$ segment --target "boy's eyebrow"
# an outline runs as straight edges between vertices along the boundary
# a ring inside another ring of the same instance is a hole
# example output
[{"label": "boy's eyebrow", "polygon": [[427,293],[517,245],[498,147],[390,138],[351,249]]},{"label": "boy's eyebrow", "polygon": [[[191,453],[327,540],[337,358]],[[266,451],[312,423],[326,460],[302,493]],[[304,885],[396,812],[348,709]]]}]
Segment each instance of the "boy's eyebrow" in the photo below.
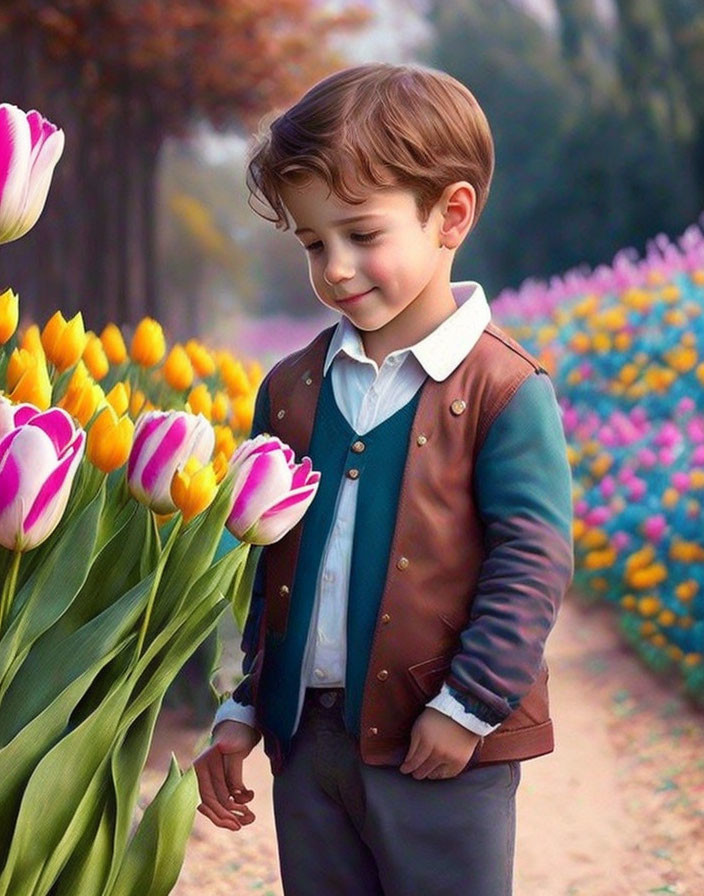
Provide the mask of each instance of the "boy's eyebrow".
[{"label": "boy's eyebrow", "polygon": [[[331,222],[332,226],[340,226],[354,223],[371,218],[381,217],[381,212],[367,212],[367,213],[336,220]],[[298,235],[305,232],[314,233],[313,229],[302,227],[295,230],[293,234]]]}]

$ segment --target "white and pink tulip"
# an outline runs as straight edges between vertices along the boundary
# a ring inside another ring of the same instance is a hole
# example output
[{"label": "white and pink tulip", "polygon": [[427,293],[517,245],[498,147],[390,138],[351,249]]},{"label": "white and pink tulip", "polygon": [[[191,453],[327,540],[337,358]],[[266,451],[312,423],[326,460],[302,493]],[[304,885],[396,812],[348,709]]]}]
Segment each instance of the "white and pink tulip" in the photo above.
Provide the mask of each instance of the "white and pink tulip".
[{"label": "white and pink tulip", "polygon": [[127,479],[130,490],[135,498],[160,514],[172,513],[177,509],[171,497],[171,483],[175,472],[183,467],[190,457],[195,457],[203,466],[209,462],[214,448],[215,434],[210,422],[201,414],[196,415],[179,411],[164,412],[152,411],[139,416],[135,428],[133,446],[128,460]]},{"label": "white and pink tulip", "polygon": [[[74,477],[84,452],[85,433],[63,409],[55,408],[42,412],[30,405],[9,406],[5,400],[0,405],[0,544],[12,551],[26,551],[39,545],[54,531],[65,511]],[[9,429],[9,423],[16,424]]]},{"label": "white and pink tulip", "polygon": [[55,167],[64,149],[64,133],[35,110],[26,113],[14,105],[3,102],[0,106],[0,243],[6,243],[18,239],[29,231],[37,221],[44,207]]},{"label": "white and pink tulip", "polygon": [[311,460],[305,456],[300,464],[296,464],[293,450],[275,437],[261,435],[243,443],[233,454],[230,464],[234,476],[233,505],[226,524],[230,532],[241,541],[259,545],[270,544],[280,539],[298,523],[315,497],[321,473],[312,470]]}]

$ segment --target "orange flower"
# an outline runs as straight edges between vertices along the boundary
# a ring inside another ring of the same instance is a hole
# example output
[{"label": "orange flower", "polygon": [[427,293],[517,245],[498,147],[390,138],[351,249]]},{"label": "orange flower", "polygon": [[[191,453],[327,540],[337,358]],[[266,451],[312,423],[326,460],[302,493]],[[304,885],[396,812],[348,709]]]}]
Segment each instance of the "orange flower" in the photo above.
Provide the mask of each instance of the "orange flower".
[{"label": "orange flower", "polygon": [[141,366],[146,368],[154,366],[161,361],[164,356],[166,348],[163,330],[160,324],[152,318],[146,317],[141,320],[137,326],[132,340],[130,353],[133,360]]},{"label": "orange flower", "polygon": [[120,329],[113,323],[109,323],[103,330],[100,337],[103,347],[110,363],[114,365],[122,364],[127,358],[127,352],[124,340]]}]

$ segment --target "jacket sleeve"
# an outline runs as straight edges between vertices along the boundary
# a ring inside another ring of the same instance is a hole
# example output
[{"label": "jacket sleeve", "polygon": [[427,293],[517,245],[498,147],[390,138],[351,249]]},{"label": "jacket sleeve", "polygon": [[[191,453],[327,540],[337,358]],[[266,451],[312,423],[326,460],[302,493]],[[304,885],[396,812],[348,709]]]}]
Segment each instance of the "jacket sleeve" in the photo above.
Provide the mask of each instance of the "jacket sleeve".
[{"label": "jacket sleeve", "polygon": [[[260,627],[264,608],[264,591],[263,560],[266,553],[264,549],[260,557],[255,576],[250,604],[242,635],[241,648],[244,655],[242,663],[243,678],[231,696],[218,709],[213,726],[226,719],[234,719],[253,724],[252,674],[256,671],[256,665],[259,642]],[[268,376],[261,384],[257,395],[250,439],[268,430],[270,415],[270,405],[268,393]]]},{"label": "jacket sleeve", "polygon": [[485,558],[481,567],[469,624],[461,635],[461,648],[453,659],[447,683],[451,695],[460,702],[464,709],[489,725],[498,725],[514,710],[535,681],[541,665],[545,642],[573,573],[571,477],[560,413],[550,379],[543,373],[529,376],[492,424],[475,462],[474,488],[485,535]]}]

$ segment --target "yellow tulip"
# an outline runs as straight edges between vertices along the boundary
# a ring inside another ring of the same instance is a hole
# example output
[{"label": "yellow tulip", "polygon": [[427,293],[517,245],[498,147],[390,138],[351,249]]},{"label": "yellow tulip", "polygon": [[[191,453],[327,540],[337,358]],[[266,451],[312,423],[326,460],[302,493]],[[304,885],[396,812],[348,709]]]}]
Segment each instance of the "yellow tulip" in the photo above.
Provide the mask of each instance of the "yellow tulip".
[{"label": "yellow tulip", "polygon": [[130,394],[130,388],[128,383],[118,381],[106,395],[106,402],[111,405],[117,416],[121,417],[129,410]]},{"label": "yellow tulip", "polygon": [[228,396],[222,391],[218,390],[215,394],[212,404],[212,419],[220,423],[224,422],[227,417],[229,406]]},{"label": "yellow tulip", "polygon": [[588,552],[584,560],[584,565],[586,569],[593,570],[607,568],[611,567],[616,562],[617,556],[616,552],[612,547],[608,547],[602,550],[593,550]]},{"label": "yellow tulip", "polygon": [[683,659],[685,666],[689,667],[693,667],[699,665],[703,660],[702,654],[693,652],[685,655]]},{"label": "yellow tulip", "polygon": [[254,412],[255,395],[241,395],[234,398],[232,402],[232,411],[231,424],[234,430],[247,433],[251,430]]},{"label": "yellow tulip", "polygon": [[637,589],[643,589],[653,587],[667,579],[667,571],[663,564],[655,563],[645,567],[626,571],[625,579],[630,586]]},{"label": "yellow tulip", "polygon": [[88,331],[86,345],[83,354],[83,360],[91,375],[97,382],[105,377],[109,370],[109,362],[102,343],[95,333]]},{"label": "yellow tulip", "polygon": [[215,371],[216,367],[214,358],[207,348],[194,339],[189,339],[184,346],[187,353],[195,371],[199,377],[204,378],[211,376]]},{"label": "yellow tulip", "polygon": [[152,318],[146,317],[140,321],[135,330],[131,344],[130,355],[135,362],[145,368],[152,367],[161,361],[164,356],[166,348],[163,330],[160,324]]},{"label": "yellow tulip", "polygon": [[40,357],[45,358],[44,350],[41,341],[41,335],[40,330],[37,324],[31,324],[24,332],[20,341],[20,347],[30,352],[34,355]]},{"label": "yellow tulip", "polygon": [[196,414],[200,413],[210,421],[212,417],[212,407],[213,401],[207,387],[204,383],[199,383],[189,394],[187,401],[189,407],[192,413]]},{"label": "yellow tulip", "polygon": [[163,376],[169,386],[177,391],[182,392],[191,387],[194,377],[194,370],[190,359],[186,351],[180,344],[176,344],[170,351],[165,361],[163,369]]},{"label": "yellow tulip", "polygon": [[29,403],[42,410],[47,410],[51,404],[51,394],[52,390],[44,355],[37,356],[25,349],[20,348],[14,350],[10,357],[6,373],[6,383],[9,396],[14,403]]},{"label": "yellow tulip", "polygon": [[128,417],[118,417],[111,405],[107,404],[100,412],[91,425],[88,433],[86,445],[86,453],[91,463],[105,474],[122,467],[126,462],[133,442],[134,424]]},{"label": "yellow tulip", "polygon": [[182,513],[184,522],[187,522],[210,505],[214,498],[217,491],[216,474],[212,462],[202,466],[196,457],[191,457],[180,471],[175,473],[171,483],[171,497],[175,505]]},{"label": "yellow tulip", "polygon": [[113,323],[109,323],[103,330],[100,336],[101,342],[110,363],[114,365],[122,364],[127,358],[127,352],[124,340],[121,331],[117,325]]},{"label": "yellow tulip", "polygon": [[7,289],[4,293],[0,294],[0,344],[6,344],[15,332],[17,328],[19,317],[19,302],[18,297],[11,289]]},{"label": "yellow tulip", "polygon": [[42,344],[48,360],[55,366],[58,371],[64,371],[76,364],[82,356],[86,343],[86,336],[81,311],[67,322],[60,311],[57,311],[46,324],[41,335]]},{"label": "yellow tulip", "polygon": [[129,413],[134,420],[141,412],[145,410],[146,397],[143,391],[139,389],[134,389],[131,394],[129,400]]},{"label": "yellow tulip", "polygon": [[215,453],[223,453],[228,460],[232,455],[236,447],[235,438],[229,426],[223,425],[214,425],[215,439],[215,445],[214,449]]},{"label": "yellow tulip", "polygon": [[229,393],[232,397],[249,394],[252,389],[249,377],[242,363],[231,356],[223,353],[220,358],[220,373]]},{"label": "yellow tulip", "polygon": [[229,465],[229,459],[223,451],[217,451],[216,447],[216,455],[213,460],[213,467],[218,485],[224,478],[228,471]]},{"label": "yellow tulip", "polygon": [[85,427],[99,408],[105,403],[105,396],[102,389],[90,376],[84,363],[80,360],[70,379],[65,393],[57,404],[69,413]]}]

